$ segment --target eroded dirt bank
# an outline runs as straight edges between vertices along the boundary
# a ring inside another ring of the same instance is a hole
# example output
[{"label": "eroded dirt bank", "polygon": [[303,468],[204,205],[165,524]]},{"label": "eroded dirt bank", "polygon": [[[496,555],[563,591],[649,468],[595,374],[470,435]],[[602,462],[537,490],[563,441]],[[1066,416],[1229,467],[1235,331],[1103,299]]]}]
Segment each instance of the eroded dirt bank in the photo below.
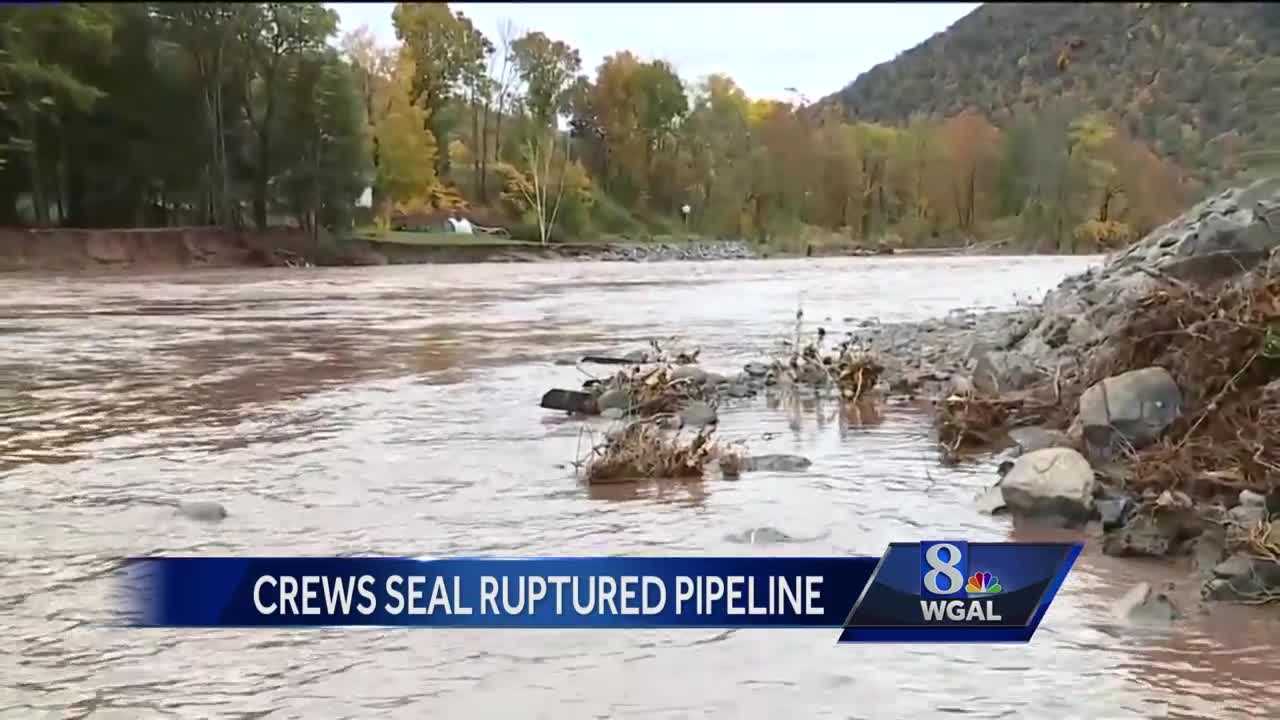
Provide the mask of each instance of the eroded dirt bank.
[{"label": "eroded dirt bank", "polygon": [[580,243],[542,247],[525,243],[419,244],[324,238],[316,242],[303,230],[281,228],[264,231],[236,231],[213,227],[132,229],[26,229],[0,228],[0,272],[157,272],[209,268],[331,266],[361,266],[399,264],[507,262],[530,262],[552,260],[603,260],[628,261],[746,259],[755,256],[747,245],[740,242],[710,242],[639,244]]}]

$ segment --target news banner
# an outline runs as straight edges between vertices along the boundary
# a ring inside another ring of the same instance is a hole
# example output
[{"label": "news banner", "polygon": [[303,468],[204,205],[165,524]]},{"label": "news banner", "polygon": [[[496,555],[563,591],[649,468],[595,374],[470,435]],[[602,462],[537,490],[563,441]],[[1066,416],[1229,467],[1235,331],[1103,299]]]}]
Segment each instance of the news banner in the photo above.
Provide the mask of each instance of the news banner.
[{"label": "news banner", "polygon": [[474,628],[839,628],[838,642],[1029,642],[1083,547],[1079,544],[982,543],[959,541],[892,543],[883,557],[660,557],[410,559],[381,557],[283,558],[185,557],[134,558],[125,565],[126,624],[138,627],[223,627],[388,626]]}]

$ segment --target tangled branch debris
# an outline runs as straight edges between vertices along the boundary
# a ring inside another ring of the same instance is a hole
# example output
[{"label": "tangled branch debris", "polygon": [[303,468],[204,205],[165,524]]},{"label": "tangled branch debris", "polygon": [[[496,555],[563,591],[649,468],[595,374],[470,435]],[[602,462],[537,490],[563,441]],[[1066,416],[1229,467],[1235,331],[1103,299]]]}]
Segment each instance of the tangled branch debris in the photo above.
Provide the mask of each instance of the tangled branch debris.
[{"label": "tangled branch debris", "polygon": [[1149,366],[1166,367],[1182,391],[1183,413],[1159,443],[1129,454],[1132,491],[1177,489],[1205,498],[1226,489],[1265,492],[1280,489],[1280,254],[1273,254],[1270,261],[1218,287],[1200,290],[1174,278],[1156,274],[1158,288],[1125,310],[1118,331],[1092,350],[1081,367],[1035,385],[1020,398],[950,398],[942,404],[935,420],[944,443],[950,450],[991,441],[1002,428],[1033,421],[1065,429],[1072,420],[1082,392],[1105,378]]},{"label": "tangled branch debris", "polygon": [[621,482],[646,479],[701,479],[704,469],[713,461],[719,460],[721,467],[741,468],[742,459],[739,453],[724,446],[713,438],[714,429],[704,429],[685,442],[678,433],[667,433],[652,422],[638,421],[608,435],[603,443],[593,448],[585,464],[585,476],[589,483]]},{"label": "tangled branch debris", "polygon": [[588,385],[596,384],[601,394],[610,390],[625,393],[627,415],[645,418],[676,413],[693,401],[714,402],[714,387],[709,386],[701,375],[683,371],[681,367],[671,363],[651,367],[637,366],[617,372],[611,377]]}]

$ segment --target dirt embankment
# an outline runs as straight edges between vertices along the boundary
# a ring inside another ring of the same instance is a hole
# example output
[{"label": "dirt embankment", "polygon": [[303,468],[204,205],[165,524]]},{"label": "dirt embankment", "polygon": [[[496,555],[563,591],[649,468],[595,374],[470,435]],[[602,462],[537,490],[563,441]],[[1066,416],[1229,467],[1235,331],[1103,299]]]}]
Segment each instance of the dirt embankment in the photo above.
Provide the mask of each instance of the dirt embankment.
[{"label": "dirt embankment", "polygon": [[262,232],[229,230],[210,227],[177,227],[140,229],[22,229],[0,228],[0,271],[94,271],[127,270],[156,271],[202,267],[270,266],[306,263],[317,255],[315,243],[301,230],[279,229]]},{"label": "dirt embankment", "polygon": [[740,259],[754,256],[744,243],[727,242],[631,245],[577,243],[544,247],[527,243],[419,244],[324,238],[316,242],[302,230],[282,228],[265,231],[238,231],[212,227],[132,229],[24,229],[0,228],[0,272],[151,272],[201,268],[296,266],[335,266],[440,263],[527,262],[550,260],[617,260],[626,261]]}]

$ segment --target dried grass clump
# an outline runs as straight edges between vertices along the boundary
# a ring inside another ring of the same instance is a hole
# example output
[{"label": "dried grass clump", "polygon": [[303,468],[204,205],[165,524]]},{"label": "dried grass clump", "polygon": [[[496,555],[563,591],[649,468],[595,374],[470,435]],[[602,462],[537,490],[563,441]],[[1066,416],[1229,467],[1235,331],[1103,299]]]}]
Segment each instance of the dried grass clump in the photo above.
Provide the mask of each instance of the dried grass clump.
[{"label": "dried grass clump", "polygon": [[662,365],[654,367],[644,368],[638,366],[619,372],[605,382],[606,389],[622,390],[630,400],[629,414],[644,418],[677,413],[691,401],[713,402],[715,392],[696,377],[676,377],[677,366],[673,365]]},{"label": "dried grass clump", "polygon": [[740,463],[735,453],[723,447],[712,437],[714,429],[705,429],[686,441],[678,434],[666,433],[654,423],[635,422],[607,436],[603,444],[593,449],[585,464],[585,475],[588,482],[601,483],[648,479],[700,478],[709,463],[718,459],[723,463]]},{"label": "dried grass clump", "polygon": [[859,401],[877,385],[884,368],[875,355],[861,346],[851,336],[835,345],[830,352],[823,352],[828,333],[820,326],[810,342],[803,341],[803,311],[798,309],[793,339],[781,342],[786,351],[772,362],[772,377],[794,384],[835,387],[845,401]]}]

